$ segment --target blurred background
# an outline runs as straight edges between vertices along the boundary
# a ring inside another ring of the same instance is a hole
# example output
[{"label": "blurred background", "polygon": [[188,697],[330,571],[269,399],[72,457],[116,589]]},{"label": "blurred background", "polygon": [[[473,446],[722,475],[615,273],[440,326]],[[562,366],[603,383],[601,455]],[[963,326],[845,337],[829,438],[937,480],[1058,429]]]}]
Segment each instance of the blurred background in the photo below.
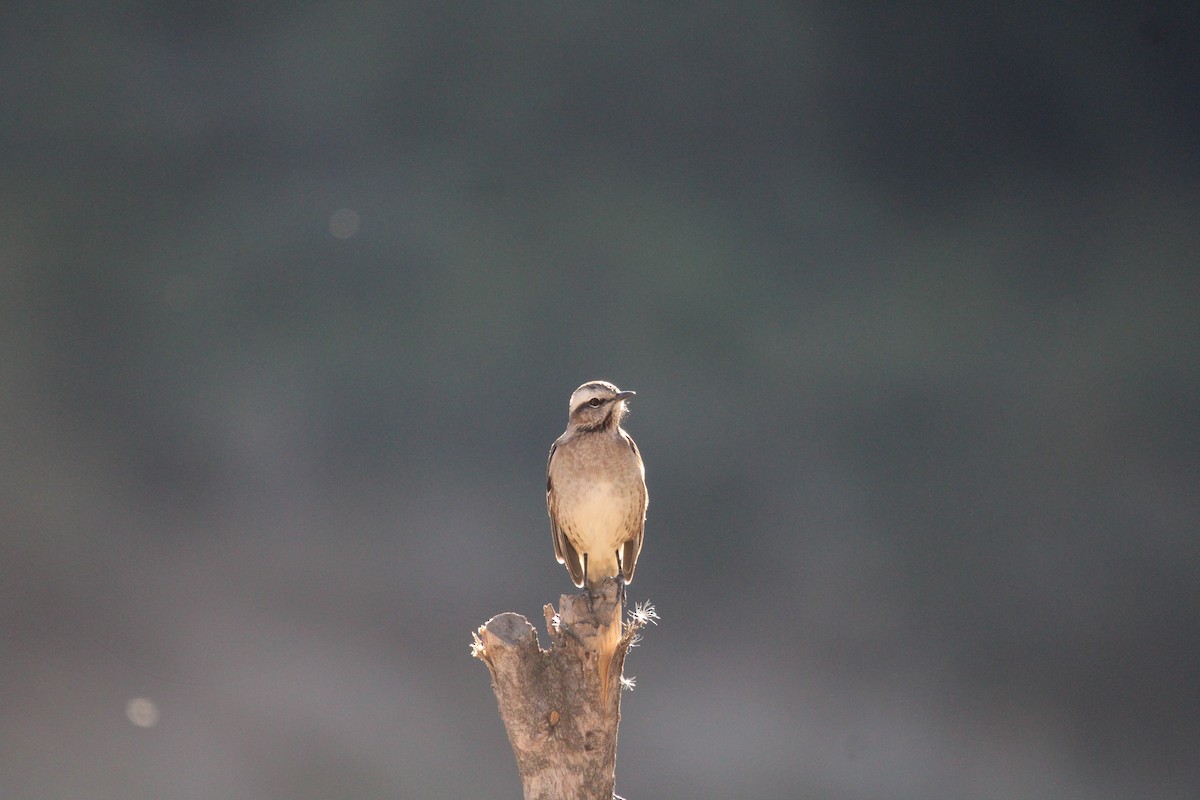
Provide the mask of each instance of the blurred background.
[{"label": "blurred background", "polygon": [[500,611],[530,616],[574,587],[554,559],[544,505],[544,461],[577,384],[599,377],[639,391],[627,424],[646,457],[651,498],[647,539],[629,599],[653,601],[663,618],[627,662],[638,688],[624,697],[616,791],[626,798],[1197,798],[1200,784],[1200,7],[1184,2],[875,5],[871,3],[34,3],[17,0],[0,15],[0,798],[519,798],[520,784],[484,666],[468,656],[471,631]]}]

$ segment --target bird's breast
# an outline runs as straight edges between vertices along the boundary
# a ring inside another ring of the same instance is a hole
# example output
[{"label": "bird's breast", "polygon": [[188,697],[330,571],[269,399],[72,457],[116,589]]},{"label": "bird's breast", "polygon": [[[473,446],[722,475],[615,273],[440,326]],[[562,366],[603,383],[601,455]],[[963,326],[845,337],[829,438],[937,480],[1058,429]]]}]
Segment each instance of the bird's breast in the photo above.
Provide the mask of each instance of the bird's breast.
[{"label": "bird's breast", "polygon": [[641,467],[635,454],[622,439],[580,439],[560,448],[555,454],[551,477],[554,490],[555,517],[569,537],[584,551],[614,549],[631,536],[645,512],[645,493]]}]

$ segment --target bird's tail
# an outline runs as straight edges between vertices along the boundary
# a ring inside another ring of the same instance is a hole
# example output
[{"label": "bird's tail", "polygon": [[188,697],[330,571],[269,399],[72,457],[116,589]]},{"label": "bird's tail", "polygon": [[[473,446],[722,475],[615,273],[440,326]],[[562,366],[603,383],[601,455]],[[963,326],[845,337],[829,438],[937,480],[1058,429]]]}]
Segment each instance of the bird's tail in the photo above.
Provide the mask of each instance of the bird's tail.
[{"label": "bird's tail", "polygon": [[617,654],[620,647],[623,634],[622,621],[622,604],[619,597],[612,607],[611,617],[601,621],[597,639],[597,648],[598,668],[601,690],[603,699],[609,697],[614,663],[617,661]]}]

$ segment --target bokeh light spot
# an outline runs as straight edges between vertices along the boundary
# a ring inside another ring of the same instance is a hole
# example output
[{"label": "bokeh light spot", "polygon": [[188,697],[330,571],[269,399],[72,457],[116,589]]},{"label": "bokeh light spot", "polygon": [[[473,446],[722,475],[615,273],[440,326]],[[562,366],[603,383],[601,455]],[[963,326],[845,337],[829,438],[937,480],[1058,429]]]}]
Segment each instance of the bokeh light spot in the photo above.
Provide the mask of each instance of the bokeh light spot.
[{"label": "bokeh light spot", "polygon": [[348,208],[341,208],[332,214],[329,221],[329,229],[332,235],[340,239],[348,239],[356,234],[360,225],[360,218],[357,212]]},{"label": "bokeh light spot", "polygon": [[133,698],[126,705],[126,715],[130,722],[139,727],[147,728],[155,726],[159,719],[160,713],[156,703],[146,698]]}]

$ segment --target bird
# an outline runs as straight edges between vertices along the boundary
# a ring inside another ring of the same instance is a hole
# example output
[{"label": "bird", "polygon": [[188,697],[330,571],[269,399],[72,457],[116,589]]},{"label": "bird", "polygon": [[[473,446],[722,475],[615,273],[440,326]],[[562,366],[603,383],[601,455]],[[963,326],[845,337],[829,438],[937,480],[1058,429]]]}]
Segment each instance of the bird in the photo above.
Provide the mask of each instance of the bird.
[{"label": "bird", "polygon": [[573,582],[591,596],[609,576],[617,578],[623,598],[625,585],[631,582],[642,546],[648,499],[643,461],[636,443],[620,425],[628,410],[627,403],[636,393],[602,380],[593,380],[580,385],[570,396],[567,428],[551,446],[547,464],[547,507],[557,562],[565,565]]}]

